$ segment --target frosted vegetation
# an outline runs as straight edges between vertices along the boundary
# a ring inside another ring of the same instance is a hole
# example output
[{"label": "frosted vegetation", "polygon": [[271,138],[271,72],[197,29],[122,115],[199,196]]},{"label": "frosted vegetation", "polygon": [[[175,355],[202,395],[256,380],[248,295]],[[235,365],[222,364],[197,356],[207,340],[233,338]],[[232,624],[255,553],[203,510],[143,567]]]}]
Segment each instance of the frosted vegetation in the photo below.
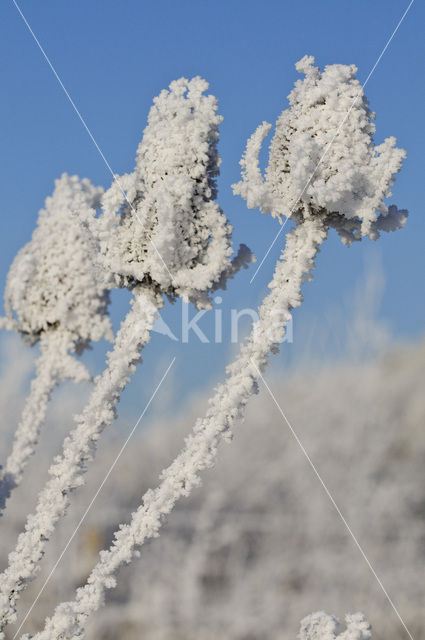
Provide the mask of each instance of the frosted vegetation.
[{"label": "frosted vegetation", "polygon": [[[49,476],[0,577],[0,639],[7,625],[17,620],[17,601],[37,573],[49,539],[69,507],[71,493],[84,484],[84,474],[94,457],[100,434],[115,419],[117,402],[141,358],[142,349],[148,343],[156,315],[166,299],[180,297],[202,309],[211,306],[210,295],[253,258],[244,245],[232,261],[231,227],[217,203],[216,179],[219,172],[217,100],[206,92],[208,84],[200,78],[176,80],[154,100],[132,173],[117,177],[104,194],[85,180],[63,176],[40,218],[32,242],[19,254],[10,271],[6,289],[6,327],[17,329],[33,343],[40,339],[42,349],[35,379],[16,436],[11,464],[6,463],[3,479],[3,502],[21,479],[22,471],[35,446],[52,387],[61,378],[85,379],[85,370],[71,355],[110,332],[106,309],[110,287],[126,287],[133,293],[132,305],[116,336],[104,372],[94,380],[89,398],[48,471]],[[220,440],[230,438],[233,426],[244,417],[246,405],[258,387],[258,379],[281,342],[292,311],[302,303],[301,285],[312,276],[315,260],[330,228],[335,228],[346,244],[402,227],[408,214],[384,203],[405,154],[392,137],[375,147],[373,117],[352,66],[332,65],[321,72],[306,55],[296,66],[303,75],[289,96],[290,105],[277,120],[264,178],[258,164],[259,147],[272,126],[264,122],[248,141],[242,164],[242,180],[233,189],[246,200],[247,206],[279,218],[289,216],[295,221],[277,264],[266,296],[258,309],[259,319],[209,401],[205,416],[197,420],[182,449],[160,475],[160,484],[142,494],[128,524],[121,524],[73,600],[60,603],[41,631],[31,636],[40,640],[71,639],[83,636],[90,617],[104,603],[106,591],[117,587],[116,571],[139,555],[143,543],[155,537],[180,498],[189,495],[200,483],[200,473],[214,464]],[[315,613],[302,625],[301,638],[335,638],[340,629],[335,618]],[[342,639],[368,638],[368,626],[360,614],[349,617]],[[77,266],[70,274],[68,250]],[[32,418],[27,406],[36,406],[34,422]]]},{"label": "frosted vegetation", "polygon": [[[177,504],[160,536],[144,548],[140,557],[118,573],[118,585],[106,595],[106,607],[93,614],[86,631],[86,640],[158,640],[211,640],[220,636],[228,640],[295,640],[300,622],[309,612],[323,610],[343,619],[346,612],[362,611],[373,627],[373,637],[406,640],[405,633],[267,393],[263,390],[250,401],[244,423],[235,433],[233,441],[220,447],[217,465],[204,473],[203,485]],[[385,350],[375,358],[357,363],[340,354],[339,361],[308,361],[300,372],[267,372],[268,383],[330,489],[416,640],[423,640],[424,562],[423,532],[425,519],[424,492],[417,479],[422,477],[425,452],[423,386],[425,342]],[[203,412],[209,395],[207,388],[176,413],[173,398],[137,433],[108,481],[21,632],[36,632],[58,603],[85,582],[102,548],[109,546],[115,530],[140,503],[140,495],[155,483],[161,469],[176,455],[195,418]],[[19,621],[23,619],[122,445],[122,437],[138,417],[136,409],[119,422],[116,431],[105,432],[97,459],[88,472],[87,485],[75,494],[67,518],[62,519],[46,551],[39,575],[19,602]],[[30,487],[23,484],[13,497],[2,521],[2,563],[6,557],[43,481],[51,453],[58,447],[66,426],[58,421],[64,410],[75,411],[82,401],[77,392],[65,387],[52,403],[48,426],[55,438],[45,438],[34,462]],[[25,354],[17,345],[1,354],[5,373],[11,374]],[[364,334],[354,334],[358,349],[369,342],[369,329],[380,329],[369,320]],[[351,309],[347,312],[348,334],[342,336],[348,344],[355,319]],[[12,639],[16,628],[10,625],[8,638]],[[7,422],[12,433],[14,413]]]},{"label": "frosted vegetation", "polygon": [[346,624],[346,628],[343,632],[339,621],[335,616],[329,615],[323,612],[316,612],[304,618],[301,622],[299,640],[333,640],[337,638],[340,640],[369,640],[371,637],[371,629],[369,624],[361,613],[346,615],[345,620]]},{"label": "frosted vegetation", "polygon": [[289,216],[299,224],[311,218],[320,220],[325,228],[334,227],[347,245],[365,235],[376,241],[380,230],[394,230],[404,225],[407,211],[398,211],[395,206],[388,208],[383,200],[390,195],[395,174],[400,170],[405,151],[395,146],[395,138],[389,138],[376,147],[373,143],[375,113],[371,112],[361,86],[355,75],[357,68],[353,65],[329,65],[321,73],[312,56],[306,56],[296,64],[296,69],[306,75],[303,80],[298,80],[289,96],[290,108],[283,111],[276,123],[275,133],[270,146],[269,161],[264,179],[258,166],[258,156],[263,140],[272,128],[269,123],[263,122],[248,141],[245,154],[241,162],[243,173],[243,180],[234,187],[234,192],[239,194],[246,200],[248,208],[257,208],[278,218]]},{"label": "frosted vegetation", "polygon": [[[230,225],[214,200],[216,196],[215,179],[218,173],[219,157],[216,148],[220,118],[216,113],[217,105],[214,97],[204,95],[207,84],[198,77],[189,82],[183,79],[174,83],[156,99],[149,115],[149,122],[139,148],[134,173],[117,179],[102,198],[102,208],[99,218],[95,218],[95,209],[81,211],[80,222],[81,232],[97,238],[100,246],[98,253],[105,272],[119,285],[129,287],[134,295],[131,308],[115,338],[114,348],[108,355],[106,369],[95,381],[87,406],[76,418],[76,426],[65,439],[61,455],[57,456],[49,470],[49,478],[39,495],[35,512],[28,516],[26,525],[9,557],[9,565],[0,577],[0,629],[16,618],[16,602],[20,593],[35,576],[47,542],[58,520],[67,512],[70,492],[84,483],[83,474],[94,455],[97,441],[102,431],[115,418],[115,405],[141,357],[142,348],[148,341],[158,309],[162,306],[162,295],[181,296],[203,306],[209,304],[207,291],[220,282],[225,282],[226,274],[234,275],[235,265],[231,263]],[[166,247],[173,258],[169,268],[160,251],[167,257]],[[9,286],[13,286],[14,274],[12,269]],[[238,255],[235,263],[243,263]],[[171,277],[170,266],[176,273]]]},{"label": "frosted vegetation", "polygon": [[92,217],[103,193],[103,188],[93,186],[88,179],[80,181],[77,176],[64,175],[56,183],[53,195],[46,200],[45,210],[40,211],[37,227],[30,242],[18,253],[9,271],[5,294],[6,317],[2,322],[5,327],[19,332],[30,345],[40,342],[40,355],[36,363],[36,373],[14,439],[12,450],[0,472],[0,510],[4,507],[12,489],[19,485],[26,465],[35,448],[45,416],[52,389],[60,381],[68,378],[78,382],[90,379],[87,370],[76,358],[92,341],[105,337],[113,339],[107,311],[108,299],[108,283],[111,279],[95,260],[99,252],[96,238],[81,227],[79,216]]}]

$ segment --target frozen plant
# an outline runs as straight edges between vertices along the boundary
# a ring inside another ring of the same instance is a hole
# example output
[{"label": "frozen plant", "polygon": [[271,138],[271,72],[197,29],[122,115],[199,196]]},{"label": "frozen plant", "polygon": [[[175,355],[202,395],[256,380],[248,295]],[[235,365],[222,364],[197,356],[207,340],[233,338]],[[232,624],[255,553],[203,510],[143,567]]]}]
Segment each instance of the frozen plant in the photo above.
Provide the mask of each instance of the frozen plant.
[{"label": "frozen plant", "polygon": [[335,616],[329,615],[322,611],[311,614],[305,617],[301,622],[298,638],[300,640],[370,640],[371,636],[371,627],[362,613],[348,614],[345,616],[346,628],[343,632],[339,621]]},{"label": "frozen plant", "polygon": [[376,241],[380,231],[396,230],[405,224],[407,211],[400,211],[394,206],[387,207],[384,200],[391,195],[391,186],[406,154],[404,150],[396,147],[394,137],[387,138],[382,144],[375,146],[373,140],[375,115],[369,108],[360,83],[355,76],[357,69],[354,65],[330,65],[322,72],[316,67],[312,56],[306,56],[295,65],[297,70],[305,74],[305,79],[297,81],[289,97],[290,107],[282,112],[276,123],[275,134],[270,144],[269,161],[264,178],[261,173],[258,156],[264,139],[272,126],[264,121],[249,139],[241,164],[243,180],[234,186],[234,192],[246,200],[248,208],[259,208],[264,213],[268,213],[282,221],[283,216],[291,217],[298,224],[311,219],[321,221],[323,228],[334,227],[347,245],[365,235]]},{"label": "frozen plant", "polygon": [[18,254],[12,264],[7,279],[5,294],[6,317],[2,321],[3,326],[18,331],[30,345],[40,342],[40,355],[36,363],[36,376],[33,380],[14,439],[11,452],[0,472],[0,511],[13,489],[19,485],[26,465],[34,451],[45,416],[51,392],[60,381],[68,378],[78,382],[89,379],[88,370],[73,356],[88,346],[90,341],[112,336],[107,312],[108,292],[100,267],[94,261],[97,251],[95,238],[81,225],[81,215],[86,219],[94,214],[103,192],[102,188],[93,186],[89,180],[63,174],[56,182],[53,194],[46,199],[45,208],[39,212],[38,223],[31,240]]},{"label": "frozen plant", "polygon": [[103,198],[100,219],[86,221],[88,226],[95,230],[100,242],[101,254],[106,272],[114,275],[116,284],[129,287],[133,294],[132,308],[122,323],[115,340],[113,351],[108,354],[107,367],[97,379],[86,407],[76,419],[77,425],[65,440],[62,453],[54,461],[49,471],[50,478],[40,493],[35,512],[28,517],[24,533],[20,534],[15,550],[10,553],[8,567],[0,577],[0,630],[16,619],[16,603],[20,593],[35,575],[46,543],[57,522],[65,513],[69,504],[71,491],[84,483],[83,473],[94,455],[97,441],[105,427],[113,421],[119,396],[140,360],[142,348],[148,342],[158,309],[162,307],[164,294],[170,297],[180,296],[200,306],[209,306],[208,293],[250,259],[250,253],[243,246],[232,264],[230,257],[232,250],[230,240],[231,228],[216,201],[216,178],[219,169],[218,130],[221,118],[217,113],[217,101],[213,95],[203,95],[209,84],[197,77],[189,81],[183,78],[174,82],[155,99],[138,151],[135,170],[132,174],[117,178]]},{"label": "frozen plant", "polygon": [[[217,114],[217,99],[212,95],[203,95],[209,84],[199,76],[189,81],[183,78],[171,83],[169,90],[163,90],[154,101],[137,155],[136,167],[133,173],[119,178],[105,195],[99,233],[105,264],[116,276],[118,285],[134,288],[136,284],[172,298],[179,296],[200,306],[211,307],[206,293],[220,281],[222,276],[232,270],[230,237],[232,229],[216,201],[217,192],[216,179],[219,173],[220,159],[217,148],[219,136],[218,127],[223,118]],[[249,257],[243,245],[236,263],[240,266],[240,256]]]},{"label": "frozen plant", "polygon": [[[310,279],[317,254],[331,227],[336,227],[346,243],[361,239],[364,234],[376,240],[380,230],[396,229],[404,224],[407,212],[399,212],[394,206],[388,210],[384,202],[405,152],[395,147],[395,140],[391,138],[376,148],[373,143],[373,117],[355,74],[355,66],[331,65],[322,73],[313,65],[313,57],[306,57],[297,64],[297,70],[305,72],[305,80],[297,82],[290,96],[290,106],[279,118],[270,150],[266,180],[262,178],[258,164],[258,154],[262,140],[271,126],[264,123],[250,139],[242,163],[244,180],[233,188],[246,199],[249,208],[259,207],[275,216],[281,216],[292,207],[296,225],[287,235],[286,244],[269,285],[270,291],[259,308],[259,318],[235,360],[228,368],[225,381],[217,387],[204,418],[198,420],[177,457],[161,474],[161,481],[156,489],[147,491],[128,524],[121,525],[110,548],[101,552],[100,559],[83,587],[78,589],[75,600],[60,604],[51,618],[47,619],[45,629],[36,635],[37,640],[70,639],[83,635],[87,618],[103,604],[106,590],[116,586],[115,574],[122,564],[131,562],[147,539],[157,536],[162,525],[178,499],[189,494],[200,482],[200,471],[213,465],[221,439],[230,437],[232,425],[243,417],[246,404],[258,387],[258,380],[272,353],[277,351],[292,311],[302,303],[301,288],[306,279]],[[304,178],[310,176],[308,191],[299,192]],[[321,159],[322,165],[314,172],[315,162]]]}]

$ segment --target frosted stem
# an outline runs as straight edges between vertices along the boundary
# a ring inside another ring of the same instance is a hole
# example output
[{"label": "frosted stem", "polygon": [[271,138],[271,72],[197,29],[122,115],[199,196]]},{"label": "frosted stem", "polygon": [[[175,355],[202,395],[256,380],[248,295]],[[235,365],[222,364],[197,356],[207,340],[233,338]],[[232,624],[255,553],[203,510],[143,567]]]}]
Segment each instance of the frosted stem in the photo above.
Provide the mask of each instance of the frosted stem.
[{"label": "frosted stem", "polygon": [[0,471],[0,512],[4,509],[13,489],[19,486],[22,479],[24,470],[35,450],[41,428],[45,420],[49,400],[53,389],[57,383],[57,379],[46,351],[42,351],[36,363],[37,374],[31,383],[30,392],[26,400],[20,422],[15,433],[11,452],[4,466]]},{"label": "frosted stem", "polygon": [[64,516],[69,505],[71,491],[84,483],[83,476],[89,463],[94,457],[97,441],[105,427],[112,422],[116,414],[116,405],[122,392],[134,371],[139,360],[143,346],[148,342],[157,311],[161,304],[160,299],[148,289],[136,286],[132,306],[116,337],[113,351],[108,354],[108,366],[95,381],[95,385],[85,409],[76,419],[77,425],[64,441],[62,454],[56,457],[49,470],[50,477],[39,495],[35,512],[27,518],[25,529],[19,536],[15,550],[8,555],[9,564],[7,568],[0,576],[0,638],[4,638],[2,631],[6,625],[16,620],[16,604],[20,593],[35,576],[47,542],[53,531],[58,520]]},{"label": "frosted stem", "polygon": [[276,350],[285,333],[285,323],[290,317],[290,311],[302,303],[301,286],[310,275],[320,245],[326,237],[326,227],[320,219],[310,218],[291,231],[287,237],[286,247],[276,266],[274,276],[269,286],[271,291],[264,300],[259,310],[259,318],[234,363],[228,368],[225,382],[216,388],[205,417],[197,421],[192,432],[187,438],[183,449],[169,467],[162,472],[160,485],[154,490],[148,490],[143,497],[142,504],[133,514],[129,524],[121,525],[110,548],[101,552],[99,561],[91,573],[85,586],[78,589],[74,601],[62,603],[57,607],[53,616],[47,619],[45,629],[33,637],[37,640],[70,640],[82,636],[87,618],[103,604],[106,590],[116,586],[115,574],[122,565],[130,562],[138,554],[138,550],[147,539],[157,536],[166,516],[170,513],[178,499],[189,494],[193,488],[200,483],[199,472],[213,465],[220,440],[229,432],[235,420],[243,417],[245,405],[257,389],[258,371],[266,367],[270,353]]},{"label": "frosted stem", "polygon": [[72,342],[67,332],[61,333],[58,329],[45,332],[40,340],[41,353],[36,362],[36,377],[31,381],[30,392],[25,402],[20,422],[15,433],[11,452],[6,461],[4,468],[0,470],[0,512],[5,508],[6,502],[14,488],[20,485],[25,469],[36,448],[41,429],[45,421],[48,405],[53,389],[59,382],[60,378],[71,377],[77,382],[90,378],[84,366],[73,358],[68,352],[69,346]]}]

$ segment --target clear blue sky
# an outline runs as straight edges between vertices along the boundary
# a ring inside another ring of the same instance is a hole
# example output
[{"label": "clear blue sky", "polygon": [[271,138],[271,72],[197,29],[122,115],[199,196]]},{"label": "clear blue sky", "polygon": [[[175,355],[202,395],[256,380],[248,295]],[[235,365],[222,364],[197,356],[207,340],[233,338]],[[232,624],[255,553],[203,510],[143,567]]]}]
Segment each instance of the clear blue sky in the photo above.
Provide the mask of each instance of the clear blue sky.
[{"label": "clear blue sky", "polygon": [[[130,171],[153,96],[177,77],[203,75],[210,83],[210,90],[218,97],[222,116],[220,148],[223,159],[218,200],[233,224],[235,246],[244,241],[261,258],[278,228],[275,220],[246,209],[243,201],[233,196],[229,186],[239,178],[239,160],[247,138],[262,120],[274,122],[287,103],[286,98],[297,76],[293,64],[305,54],[313,54],[321,66],[334,63],[356,63],[360,82],[365,80],[408,4],[407,0],[333,0],[218,0],[93,1],[22,0],[19,4],[115,172]],[[424,282],[425,253],[424,248],[425,217],[423,212],[425,63],[423,41],[424,3],[416,0],[368,83],[366,93],[377,116],[377,143],[392,134],[409,153],[390,200],[411,213],[405,230],[382,238],[378,243],[364,242],[347,249],[331,236],[319,259],[315,280],[305,288],[306,303],[295,314],[295,341],[305,340],[301,329],[297,332],[297,317],[319,323],[329,309],[342,307],[363,272],[365,255],[376,254],[382,262],[387,282],[380,315],[391,324],[395,339],[412,339],[422,335],[425,321]],[[0,79],[3,95],[0,105],[2,233],[0,237],[0,284],[3,289],[8,267],[18,249],[30,238],[40,206],[51,191],[54,179],[66,170],[108,187],[111,176],[34,42],[11,0],[3,0],[0,6]],[[197,342],[183,347],[157,335],[147,353],[147,365],[166,363],[174,353],[180,356],[177,370],[186,384],[199,384],[220,371],[228,354],[228,346],[200,346]],[[223,296],[222,308],[256,306],[264,294],[282,243],[277,243],[253,284],[248,284],[254,269],[240,275]],[[125,314],[126,300],[123,294],[114,297],[114,320]],[[178,323],[178,307],[165,313],[170,322]]]}]

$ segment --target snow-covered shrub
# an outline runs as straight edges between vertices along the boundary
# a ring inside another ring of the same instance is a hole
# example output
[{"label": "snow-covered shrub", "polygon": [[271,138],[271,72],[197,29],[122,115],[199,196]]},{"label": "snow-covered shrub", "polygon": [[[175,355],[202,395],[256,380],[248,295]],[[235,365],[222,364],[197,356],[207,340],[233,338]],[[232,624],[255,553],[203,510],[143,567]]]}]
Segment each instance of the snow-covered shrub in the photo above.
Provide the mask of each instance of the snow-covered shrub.
[{"label": "snow-covered shrub", "polygon": [[[259,308],[259,318],[235,360],[228,368],[225,382],[219,385],[212,397],[205,417],[197,421],[182,450],[161,475],[161,481],[155,490],[147,490],[128,524],[120,526],[109,549],[102,552],[84,587],[78,588],[75,601],[61,603],[42,631],[35,636],[39,640],[49,640],[58,636],[71,639],[82,634],[88,617],[103,604],[106,590],[116,586],[116,570],[139,554],[139,549],[147,539],[157,536],[166,516],[171,512],[178,499],[189,494],[200,482],[200,472],[213,465],[221,438],[229,437],[234,421],[243,417],[246,404],[257,389],[257,381],[283,337],[292,310],[302,303],[301,286],[310,277],[317,254],[331,226],[335,227],[347,241],[360,240],[362,234],[376,239],[377,234],[371,227],[395,229],[404,223],[405,215],[393,208],[388,225],[388,211],[382,199],[389,194],[394,175],[399,170],[404,151],[395,149],[393,140],[379,147],[373,145],[371,117],[359,83],[352,79],[356,68],[333,64],[322,75],[312,64],[313,58],[304,58],[297,66],[306,73],[305,81],[297,83],[291,98],[290,108],[278,119],[275,137],[270,150],[267,179],[263,180],[258,165],[258,150],[269,125],[263,124],[250,140],[242,163],[244,171],[243,181],[234,187],[247,201],[249,207],[261,206],[262,210],[280,216],[291,206],[296,208],[295,227],[287,236],[286,246],[277,262],[269,293]],[[306,198],[299,191],[300,183],[315,165],[317,153],[321,153],[324,166],[316,181],[314,173],[310,179],[311,190]],[[337,135],[342,118],[348,113],[349,134],[340,140]],[[332,140],[337,146],[337,156],[325,156],[326,145]],[[271,323],[272,313],[280,311],[281,323]],[[332,179],[333,188],[329,190],[326,185]]]},{"label": "snow-covered shrub", "polygon": [[40,429],[45,419],[47,406],[53,387],[61,380],[69,378],[77,382],[89,379],[89,375],[82,363],[75,359],[74,352],[79,353],[93,341],[112,336],[107,310],[108,298],[107,282],[96,258],[98,251],[96,240],[83,225],[81,221],[93,218],[103,192],[102,188],[93,186],[89,180],[63,174],[56,182],[53,194],[46,199],[45,209],[40,211],[37,226],[30,241],[18,254],[12,264],[7,279],[5,294],[6,317],[2,325],[17,332],[32,345],[40,341],[41,354],[36,363],[37,375],[33,381],[15,436],[12,451],[0,473],[0,510],[3,506],[12,488],[19,484],[25,467],[35,448]]},{"label": "snow-covered shrub", "polygon": [[[236,430],[232,445],[221,447],[217,466],[204,474],[202,487],[177,504],[159,538],[146,546],[139,559],[119,572],[117,588],[106,594],[106,606],[93,615],[84,636],[87,640],[159,640],[198,640],[259,638],[269,640],[295,638],[301,618],[311,611],[363,611],[373,626],[375,637],[406,640],[406,633],[328,499],[264,387],[249,404],[243,429]],[[423,388],[421,374],[425,365],[425,341],[418,340],[409,345],[393,344],[380,357],[354,363],[348,358],[349,352],[339,353],[337,362],[328,352],[313,360],[309,349],[303,366],[282,376],[282,365],[268,372],[267,382],[297,432],[415,639],[425,640],[421,611],[425,592],[421,569],[423,565],[424,492],[417,479],[422,473],[425,448]],[[24,631],[37,631],[58,601],[66,599],[84,581],[116,527],[139,504],[140,494],[156,482],[157,474],[177,452],[194,419],[201,413],[210,394],[208,386],[176,411],[172,396],[147,417],[147,426],[136,433],[78,533],[33,610]],[[22,596],[19,608],[21,617],[27,612],[87,506],[121,448],[124,435],[118,429],[107,432],[95,464],[90,467],[87,486],[74,494],[70,511],[63,520],[46,550],[39,577]],[[31,507],[32,498],[20,491],[2,525],[2,563],[22,523],[22,514]],[[32,494],[43,482],[44,466],[39,464],[31,478]],[[334,339],[335,324],[326,330],[322,325],[316,340]],[[138,419],[137,407],[119,424],[124,430]],[[352,311],[343,314],[348,328],[345,343],[349,343],[353,321]],[[40,451],[48,461],[49,449],[57,447],[59,437]],[[63,410],[56,401],[48,424]]]}]

